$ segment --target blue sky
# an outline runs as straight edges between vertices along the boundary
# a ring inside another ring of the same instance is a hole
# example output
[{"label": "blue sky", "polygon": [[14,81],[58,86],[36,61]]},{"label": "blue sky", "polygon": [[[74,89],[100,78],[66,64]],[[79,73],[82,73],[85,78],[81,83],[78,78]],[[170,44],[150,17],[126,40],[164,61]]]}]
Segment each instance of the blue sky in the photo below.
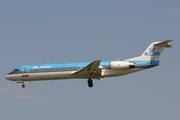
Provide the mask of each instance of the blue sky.
[{"label": "blue sky", "polygon": [[[97,0],[85,1],[81,0],[71,1],[73,0],[65,1],[53,0],[49,1],[45,0],[33,1],[7,1],[0,1],[0,52],[1,60],[0,64],[1,68],[0,78],[0,99],[1,103],[0,112],[1,119],[6,120],[56,120],[63,119],[70,120],[74,119],[83,120],[101,120],[115,120],[119,119],[128,120],[157,120],[161,119],[165,120],[176,119],[180,119],[180,89],[179,61],[180,29],[180,4],[179,0],[149,1],[140,0],[136,1],[104,0]],[[87,81],[79,79],[75,80],[59,81],[26,82],[26,89],[22,89],[20,84],[8,81],[4,78],[7,73],[11,71],[16,67],[22,65],[33,64],[77,62],[92,61],[97,59],[106,60],[114,60],[130,58],[141,54],[148,46],[151,42],[164,40],[173,38],[172,49],[165,49],[160,59],[162,63],[158,67],[116,78],[105,78],[103,82],[99,81],[94,81],[94,87],[91,89],[87,87]]]}]

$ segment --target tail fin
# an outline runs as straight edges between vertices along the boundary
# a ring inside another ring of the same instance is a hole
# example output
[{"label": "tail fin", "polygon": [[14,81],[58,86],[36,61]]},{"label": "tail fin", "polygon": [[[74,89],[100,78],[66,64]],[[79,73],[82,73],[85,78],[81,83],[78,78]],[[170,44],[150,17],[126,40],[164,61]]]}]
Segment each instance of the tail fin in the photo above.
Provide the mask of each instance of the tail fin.
[{"label": "tail fin", "polygon": [[172,40],[165,40],[167,41],[159,42],[154,42],[150,44],[148,48],[144,51],[142,55],[137,57],[128,59],[129,60],[158,60],[163,51],[165,47],[169,48],[172,47],[170,44]]}]

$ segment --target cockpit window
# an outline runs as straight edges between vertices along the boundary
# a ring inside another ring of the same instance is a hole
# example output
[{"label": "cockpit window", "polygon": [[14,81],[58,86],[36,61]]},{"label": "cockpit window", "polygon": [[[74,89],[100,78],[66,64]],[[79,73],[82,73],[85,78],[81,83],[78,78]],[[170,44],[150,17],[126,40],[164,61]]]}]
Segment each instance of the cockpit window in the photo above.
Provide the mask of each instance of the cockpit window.
[{"label": "cockpit window", "polygon": [[19,69],[15,69],[14,71],[19,71]]}]

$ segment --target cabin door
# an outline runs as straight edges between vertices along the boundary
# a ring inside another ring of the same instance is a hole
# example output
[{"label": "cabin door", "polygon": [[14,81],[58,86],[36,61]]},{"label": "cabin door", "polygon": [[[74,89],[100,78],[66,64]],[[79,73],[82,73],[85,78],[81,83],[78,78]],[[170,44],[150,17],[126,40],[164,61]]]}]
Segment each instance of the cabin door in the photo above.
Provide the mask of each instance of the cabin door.
[{"label": "cabin door", "polygon": [[22,75],[23,77],[27,77],[28,75],[28,66],[23,66],[22,69]]}]

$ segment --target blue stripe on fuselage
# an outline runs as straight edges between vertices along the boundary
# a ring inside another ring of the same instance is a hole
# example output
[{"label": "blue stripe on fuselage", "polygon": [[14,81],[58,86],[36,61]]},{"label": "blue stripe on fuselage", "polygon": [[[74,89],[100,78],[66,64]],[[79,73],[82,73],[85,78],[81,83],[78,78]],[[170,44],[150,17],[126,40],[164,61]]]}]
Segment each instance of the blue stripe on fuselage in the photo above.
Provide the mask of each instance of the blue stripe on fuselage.
[{"label": "blue stripe on fuselage", "polygon": [[[92,62],[82,62],[78,63],[72,63],[58,64],[43,64],[29,65],[20,66],[14,69],[17,70],[22,71],[22,68],[25,70],[29,71],[34,69],[35,70],[46,69],[44,70],[49,69],[54,69],[58,68],[65,69],[72,69],[70,68],[75,69],[81,69],[85,67],[91,63]],[[112,61],[102,61],[101,63],[100,61],[100,66],[110,66],[110,62]]]},{"label": "blue stripe on fuselage", "polygon": [[158,60],[153,60],[149,61],[145,60],[127,60],[130,62],[134,62],[135,63],[135,67],[154,67],[159,65],[160,61]]},{"label": "blue stripe on fuselage", "polygon": [[[18,70],[17,72],[22,72],[22,68],[24,71],[37,70],[47,70],[52,69],[50,70],[57,69],[62,69],[60,70],[67,69],[81,69],[85,67],[91,63],[92,62],[82,62],[78,63],[73,63],[57,64],[44,64],[30,65],[20,66],[14,69],[16,70],[13,71]],[[124,60],[126,61],[133,62],[135,63],[135,67],[153,67],[158,66],[160,61],[158,60],[154,61],[138,60]],[[101,61],[100,64],[100,66],[102,66],[106,68],[109,68],[110,66],[111,61]]]}]

